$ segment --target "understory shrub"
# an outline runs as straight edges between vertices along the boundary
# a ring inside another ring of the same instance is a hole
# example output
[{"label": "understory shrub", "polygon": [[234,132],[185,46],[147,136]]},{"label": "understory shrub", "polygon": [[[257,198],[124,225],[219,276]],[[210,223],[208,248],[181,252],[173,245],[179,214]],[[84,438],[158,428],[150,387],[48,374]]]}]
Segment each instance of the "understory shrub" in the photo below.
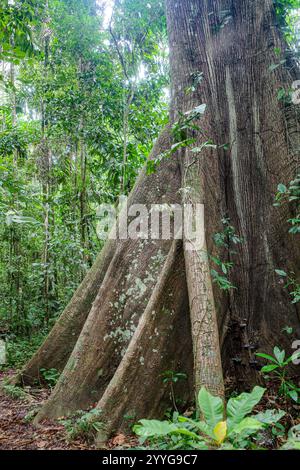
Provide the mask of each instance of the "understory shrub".
[{"label": "understory shrub", "polygon": [[[205,450],[220,449],[218,450],[259,449],[264,449],[265,433],[272,430],[285,415],[285,411],[276,409],[268,409],[262,412],[254,413],[254,409],[264,395],[265,389],[256,385],[251,393],[244,393],[229,399],[225,409],[222,398],[210,394],[204,387],[199,391],[198,401],[201,419],[182,416],[175,412],[172,420],[165,421],[141,419],[132,429],[140,437],[141,445],[148,444],[151,448],[166,449],[178,449],[187,450],[192,449]],[[281,449],[300,449],[300,425],[293,427],[289,432],[288,439]]]}]

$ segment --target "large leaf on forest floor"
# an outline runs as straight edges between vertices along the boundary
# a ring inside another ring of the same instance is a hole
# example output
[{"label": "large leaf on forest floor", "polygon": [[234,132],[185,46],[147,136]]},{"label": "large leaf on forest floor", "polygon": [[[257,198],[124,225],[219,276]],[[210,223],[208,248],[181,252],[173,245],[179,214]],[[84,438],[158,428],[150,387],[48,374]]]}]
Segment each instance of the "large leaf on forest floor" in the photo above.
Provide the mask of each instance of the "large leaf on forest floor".
[{"label": "large leaf on forest floor", "polygon": [[251,417],[246,417],[241,421],[233,427],[231,427],[231,429],[228,435],[230,436],[231,434],[240,435],[244,434],[245,435],[250,436],[250,435],[255,433],[259,430],[263,428],[263,423]]},{"label": "large leaf on forest floor", "polygon": [[228,402],[227,407],[228,427],[230,428],[235,425],[241,422],[245,416],[251,412],[255,406],[261,399],[265,391],[263,387],[255,386],[251,393],[243,393],[239,395],[239,396],[235,398],[231,398]]},{"label": "large leaf on forest floor", "polygon": [[157,436],[164,436],[169,434],[177,430],[177,426],[167,421],[151,420],[147,420],[143,419],[139,421],[140,424],[135,425],[133,429],[136,434],[140,436],[145,438]]},{"label": "large leaf on forest floor", "polygon": [[220,445],[222,444],[226,437],[227,431],[227,422],[225,421],[220,421],[215,427],[213,431],[214,437],[214,438],[219,446]]},{"label": "large leaf on forest floor", "polygon": [[254,418],[264,424],[273,424],[278,422],[286,413],[282,410],[269,409],[265,411],[259,413],[255,415],[254,414]]},{"label": "large leaf on forest floor", "polygon": [[209,393],[203,386],[199,393],[198,397],[198,401],[200,409],[207,423],[211,429],[214,429],[217,424],[221,421],[223,421],[223,412],[224,414],[223,400],[219,397],[214,396]]}]

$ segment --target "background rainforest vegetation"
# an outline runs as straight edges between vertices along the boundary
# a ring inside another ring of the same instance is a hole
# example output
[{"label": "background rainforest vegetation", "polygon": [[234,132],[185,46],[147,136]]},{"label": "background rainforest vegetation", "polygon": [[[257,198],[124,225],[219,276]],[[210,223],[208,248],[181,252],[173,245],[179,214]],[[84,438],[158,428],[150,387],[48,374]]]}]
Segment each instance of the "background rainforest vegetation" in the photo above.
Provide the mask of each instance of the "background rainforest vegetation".
[{"label": "background rainforest vegetation", "polygon": [[[28,419],[35,423],[67,416],[63,424],[72,440],[83,436],[100,447],[114,434],[133,430],[140,438],[139,444],[161,449],[300,448],[300,382],[293,342],[299,339],[300,270],[299,261],[300,210],[299,129],[300,125],[299,96],[294,85],[299,80],[300,36],[300,0],[148,0],[0,0],[0,336],[6,343],[7,359],[0,369],[9,376],[5,391],[18,398],[32,387],[47,387],[47,399]],[[104,203],[118,204],[120,195],[131,195],[132,200],[143,203],[202,203],[206,209],[206,259],[186,249],[189,242],[161,241],[154,247],[137,241],[104,244],[97,235],[97,208]],[[225,409],[224,395],[230,398]],[[117,443],[124,444],[124,434]]]},{"label": "background rainforest vegetation", "polygon": [[139,169],[145,163],[159,130],[167,123],[168,73],[166,28],[162,2],[125,1],[117,2],[111,19],[111,10],[95,0],[1,2],[1,109],[0,157],[1,161],[1,193],[0,197],[1,237],[0,283],[1,287],[0,330],[6,333],[8,340],[9,361],[11,365],[23,363],[42,340],[64,308],[101,248],[101,242],[96,236],[97,208],[100,203],[115,202],[120,194],[127,194],[132,187]]}]

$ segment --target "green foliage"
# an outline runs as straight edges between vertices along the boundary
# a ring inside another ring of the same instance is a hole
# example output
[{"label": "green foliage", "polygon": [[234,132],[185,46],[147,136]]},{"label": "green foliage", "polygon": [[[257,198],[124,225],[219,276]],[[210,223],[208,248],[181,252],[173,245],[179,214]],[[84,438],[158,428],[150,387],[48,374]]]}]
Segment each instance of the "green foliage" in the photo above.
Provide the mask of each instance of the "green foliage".
[{"label": "green foliage", "polygon": [[285,88],[281,88],[279,89],[278,90],[277,97],[278,101],[280,101],[286,105],[290,105],[292,101],[292,94],[293,90],[290,89],[286,90]]},{"label": "green foliage", "polygon": [[60,375],[59,370],[58,372],[55,368],[47,369],[41,368],[43,369],[40,369],[41,374],[44,380],[50,388],[53,388],[56,384]]},{"label": "green foliage", "polygon": [[2,387],[3,391],[9,396],[14,399],[18,399],[23,400],[27,398],[27,395],[22,388],[12,385],[8,384],[4,384]]},{"label": "green foliage", "polygon": [[219,397],[213,396],[203,387],[200,391],[198,397],[199,406],[202,414],[205,420],[207,425],[213,430],[217,423],[223,420],[224,411],[223,406],[223,400]]},{"label": "green foliage", "polygon": [[39,406],[35,406],[34,408],[27,412],[27,413],[24,417],[24,421],[25,423],[29,423],[33,421],[38,412],[40,408]]},{"label": "green foliage", "polygon": [[201,130],[199,126],[195,124],[195,121],[199,120],[205,113],[207,105],[204,103],[199,105],[192,109],[184,113],[179,113],[180,118],[172,127],[172,132],[176,141],[180,142],[182,137],[186,136],[187,130],[194,130],[199,131]]},{"label": "green foliage", "polygon": [[300,450],[300,426],[299,424],[295,426],[294,426],[289,430],[288,434],[288,438],[284,445],[281,448],[281,450]]},{"label": "green foliage", "polygon": [[44,338],[44,333],[41,331],[40,333],[36,334],[29,338],[16,337],[15,335],[11,335],[8,339],[6,343],[7,353],[7,367],[20,368],[31,358],[33,354],[41,344]]},{"label": "green foliage", "polygon": [[[277,188],[274,206],[277,207],[287,203],[293,212],[293,217],[288,220],[288,221],[291,226],[289,229],[289,233],[293,235],[300,235],[300,176],[298,173],[295,178],[287,185],[280,183]],[[292,303],[295,304],[300,301],[300,283],[295,277],[295,272],[285,273],[287,272],[281,269],[276,269],[275,271],[280,278],[285,281],[284,286],[289,292],[292,299]]]},{"label": "green foliage", "polygon": [[142,443],[149,442],[157,448],[162,449],[196,449],[203,450],[217,448],[222,450],[256,448],[255,442],[258,438],[259,432],[279,422],[286,413],[280,410],[270,410],[250,415],[263,396],[265,389],[257,386],[249,393],[244,393],[229,400],[226,409],[221,398],[211,395],[204,387],[200,390],[198,399],[202,420],[193,419],[174,413],[172,421],[142,420],[132,429],[140,437]]},{"label": "green foliage", "polygon": [[288,203],[294,211],[295,213],[294,217],[288,220],[292,227],[291,227],[288,232],[295,235],[300,233],[300,175],[298,174],[295,179],[290,182],[288,187],[281,183],[278,186],[274,206],[279,206],[284,203]]},{"label": "green foliage", "polygon": [[0,17],[0,41],[1,45],[0,52],[0,60],[10,61],[16,63],[18,63],[26,58],[31,56],[35,52],[36,46],[33,35],[33,28],[36,27],[41,17],[45,4],[44,0],[16,0],[12,2],[8,0],[1,0]]},{"label": "green foliage", "polygon": [[39,0],[17,0],[13,3],[3,0],[0,11],[0,58],[6,62],[1,82],[0,121],[0,281],[2,297],[0,308],[0,328],[9,329],[9,364],[19,367],[32,353],[31,344],[39,331],[44,335],[49,331],[90,267],[103,244],[96,235],[97,207],[102,203],[116,203],[119,194],[130,192],[139,170],[146,162],[154,141],[167,120],[167,104],[164,90],[168,83],[166,27],[162,1],[152,0],[150,7],[142,1],[130,0],[118,2],[110,27],[104,26],[101,8],[96,0],[50,0],[46,3]]},{"label": "green foliage", "polygon": [[236,234],[235,229],[230,223],[230,220],[227,218],[223,218],[221,222],[222,222],[223,226],[224,227],[222,232],[214,234],[213,239],[217,247],[224,247],[228,249],[230,249],[232,245],[237,245],[243,243],[243,239]]},{"label": "green foliage", "polygon": [[286,326],[281,330],[284,331],[287,335],[291,335],[294,331],[293,327],[287,326]]},{"label": "green foliage", "polygon": [[170,388],[170,393],[172,401],[173,407],[174,405],[175,410],[177,410],[177,401],[180,401],[176,398],[175,394],[174,385],[180,381],[186,380],[188,376],[184,373],[177,372],[170,370],[166,370],[162,375],[162,380],[164,384],[168,384]]},{"label": "green foliage", "polygon": [[[219,274],[216,270],[212,269],[211,272],[212,278],[214,283],[216,283],[221,290],[223,290],[228,291],[226,290],[236,289],[236,287],[232,284],[230,280],[228,279],[223,275]],[[216,264],[223,266],[222,267],[226,266],[225,264],[213,257],[211,257],[212,261],[217,260]],[[227,266],[226,268],[226,273],[227,271]],[[231,267],[233,266],[231,263]]]},{"label": "green foliage", "polygon": [[209,142],[204,142],[201,147],[193,148],[192,147],[196,140],[195,138],[188,138],[188,131],[200,131],[200,127],[194,122],[201,118],[204,114],[206,109],[206,104],[202,104],[187,112],[183,113],[179,112],[179,119],[172,126],[171,130],[174,142],[169,149],[157,156],[156,159],[147,161],[147,173],[150,174],[154,172],[162,161],[166,158],[170,158],[174,153],[183,148],[189,148],[193,152],[201,152],[203,148],[212,146],[215,148],[218,146],[213,145]]},{"label": "green foliage", "polygon": [[[223,218],[222,223],[224,228],[222,232],[214,234],[213,239],[215,244],[219,249],[223,248],[226,252],[228,257],[230,257],[236,254],[235,250],[232,249],[232,245],[233,246],[243,243],[243,239],[235,233],[235,228],[230,224],[230,220],[227,218]],[[226,291],[227,290],[236,289],[236,288],[227,277],[234,264],[232,261],[224,261],[217,257],[209,255],[210,259],[216,266],[220,268],[219,272],[212,268],[211,273],[213,282],[217,284],[219,288]]]},{"label": "green foliage", "polygon": [[244,418],[252,411],[255,406],[261,399],[265,391],[266,390],[260,387],[255,387],[251,393],[241,393],[238,397],[232,398],[228,401],[227,407],[228,425],[229,429],[235,425],[241,423]]},{"label": "green foliage", "polygon": [[74,440],[78,438],[82,438],[88,441],[92,441],[95,437],[96,433],[102,429],[103,425],[100,420],[101,410],[93,409],[88,412],[80,411],[76,412],[71,418],[65,419],[61,421],[65,428],[69,439]]},{"label": "green foliage", "polygon": [[285,35],[287,41],[291,44],[296,43],[298,39],[297,36],[297,21],[299,17],[300,0],[273,0],[274,5],[277,15],[277,20],[282,30]]},{"label": "green foliage", "polygon": [[299,404],[299,396],[300,388],[296,386],[292,380],[288,378],[288,368],[291,363],[296,360],[300,357],[300,353],[299,351],[292,354],[291,356],[287,357],[285,351],[275,346],[273,350],[273,356],[263,353],[256,353],[257,356],[266,360],[267,360],[268,364],[262,367],[261,371],[264,375],[268,377],[269,376],[265,374],[269,374],[277,380],[279,384],[278,393],[280,395],[290,399]]},{"label": "green foliage", "polygon": [[13,127],[9,126],[4,130],[0,134],[0,157],[4,157],[3,158],[14,155],[18,158],[22,159],[26,158],[27,152],[30,145],[37,143],[40,137],[39,129],[37,127],[35,122],[30,123],[21,123],[17,126]]},{"label": "green foliage", "polygon": [[278,269],[275,270],[275,271],[277,275],[281,277],[285,282],[283,287],[289,290],[289,294],[292,298],[292,303],[295,304],[299,302],[300,300],[300,285],[298,281],[292,276],[296,275],[293,272],[288,275],[285,271]]},{"label": "green foliage", "polygon": [[163,381],[163,383],[174,383],[174,384],[181,380],[185,380],[187,379],[187,375],[184,373],[176,372],[171,370],[167,370],[169,371],[165,371],[162,375]]}]

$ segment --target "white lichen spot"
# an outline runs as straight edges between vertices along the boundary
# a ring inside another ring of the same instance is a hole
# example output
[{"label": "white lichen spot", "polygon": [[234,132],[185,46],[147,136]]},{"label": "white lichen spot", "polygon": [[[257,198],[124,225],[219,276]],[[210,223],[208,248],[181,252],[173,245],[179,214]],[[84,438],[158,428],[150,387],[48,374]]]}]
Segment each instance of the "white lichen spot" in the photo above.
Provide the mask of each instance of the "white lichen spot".
[{"label": "white lichen spot", "polygon": [[143,281],[139,278],[138,278],[136,279],[135,280],[135,285],[128,290],[127,294],[129,295],[133,295],[134,297],[134,298],[138,299],[143,296],[147,289],[147,287]]}]

